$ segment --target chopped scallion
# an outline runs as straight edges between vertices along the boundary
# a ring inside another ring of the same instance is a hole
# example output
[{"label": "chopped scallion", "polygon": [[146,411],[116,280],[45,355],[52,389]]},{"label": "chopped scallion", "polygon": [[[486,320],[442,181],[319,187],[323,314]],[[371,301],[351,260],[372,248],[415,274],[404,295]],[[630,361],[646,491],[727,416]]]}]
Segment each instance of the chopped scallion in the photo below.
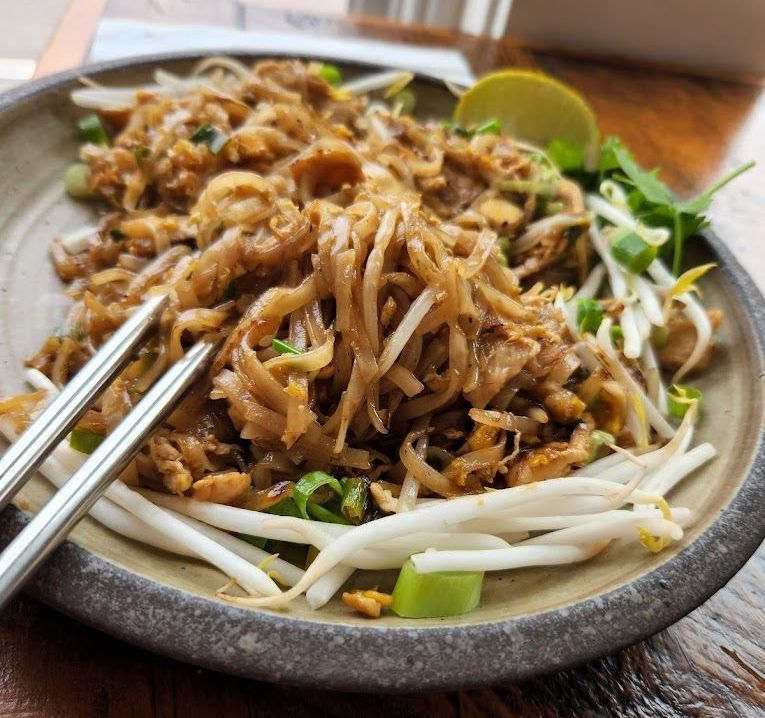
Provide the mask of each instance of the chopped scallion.
[{"label": "chopped scallion", "polygon": [[596,459],[600,450],[604,446],[615,444],[615,439],[613,435],[605,431],[596,429],[590,432],[590,448],[588,462],[589,463]]},{"label": "chopped scallion", "polygon": [[331,85],[336,86],[340,85],[342,81],[342,75],[338,67],[332,64],[325,63],[319,68],[318,75]]},{"label": "chopped scallion", "polygon": [[285,354],[298,355],[303,353],[298,349],[289,343],[285,341],[276,338],[272,340],[272,348],[280,354]]},{"label": "chopped scallion", "polygon": [[658,248],[647,243],[634,231],[626,231],[619,234],[611,245],[611,253],[620,264],[632,274],[642,274],[657,256]]},{"label": "chopped scallion", "polygon": [[603,318],[603,309],[601,305],[597,300],[590,298],[578,298],[577,303],[576,320],[580,333],[586,333],[595,334],[600,326]]},{"label": "chopped scallion", "polygon": [[342,482],[343,488],[343,493],[341,505],[341,511],[344,517],[352,523],[357,525],[363,523],[366,517],[369,501],[369,491],[367,483],[362,479],[358,477],[349,477]]},{"label": "chopped scallion", "polygon": [[346,525],[350,522],[342,515],[313,502],[309,501],[307,504],[307,513],[314,519],[326,523],[333,523]]},{"label": "chopped scallion", "polygon": [[77,124],[79,130],[86,141],[93,144],[107,147],[110,143],[108,135],[99,116],[95,112],[80,119]]},{"label": "chopped scallion", "polygon": [[91,454],[104,441],[105,436],[96,433],[84,428],[76,427],[70,432],[69,443],[71,448],[79,452],[86,454]]},{"label": "chopped scallion", "polygon": [[392,594],[392,610],[398,615],[405,618],[436,618],[463,614],[475,609],[480,600],[484,572],[446,572],[418,573],[411,560],[407,560],[402,567]]},{"label": "chopped scallion", "polygon": [[197,129],[188,139],[195,144],[206,144],[213,154],[218,154],[230,139],[224,132],[217,127],[209,123],[202,123]]},{"label": "chopped scallion", "polygon": [[612,343],[617,344],[623,342],[624,338],[623,331],[620,325],[614,325],[610,328],[609,332]]},{"label": "chopped scallion", "polygon": [[669,415],[674,418],[682,419],[692,404],[696,403],[700,404],[703,396],[700,390],[692,386],[675,384],[671,386],[667,392],[667,407]]},{"label": "chopped scallion", "polygon": [[301,518],[301,514],[292,498],[288,497],[273,505],[265,509],[264,512],[282,516],[289,516],[299,518]]},{"label": "chopped scallion", "polygon": [[90,171],[89,166],[83,163],[76,162],[69,165],[65,172],[64,179],[65,187],[68,194],[74,198],[83,199],[91,198],[93,195],[90,186]]},{"label": "chopped scallion", "polygon": [[151,152],[150,148],[145,146],[139,146],[134,149],[134,156],[138,164],[150,156]]},{"label": "chopped scallion", "polygon": [[313,471],[302,476],[296,483],[293,489],[293,500],[300,514],[303,518],[308,519],[309,515],[307,505],[309,498],[315,491],[324,486],[328,486],[333,491],[341,498],[343,494],[343,489],[340,481],[323,471]]}]

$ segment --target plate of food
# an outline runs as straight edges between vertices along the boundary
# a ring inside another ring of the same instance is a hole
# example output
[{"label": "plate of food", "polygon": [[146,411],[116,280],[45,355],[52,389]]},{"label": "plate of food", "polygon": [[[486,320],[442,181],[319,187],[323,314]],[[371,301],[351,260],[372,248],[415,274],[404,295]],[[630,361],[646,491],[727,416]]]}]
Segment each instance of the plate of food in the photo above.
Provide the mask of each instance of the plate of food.
[{"label": "plate of food", "polygon": [[275,58],[163,57],[103,64],[41,80],[0,97],[0,189],[0,291],[0,431],[12,442],[135,309],[154,294],[171,296],[158,329],[4,513],[0,531],[6,543],[133,408],[161,374],[201,338],[220,342],[212,368],[168,418],[29,586],[34,595],[83,622],[159,653],[237,675],[331,689],[406,691],[466,687],[522,679],[603,656],[659,631],[695,608],[726,583],[756,549],[765,533],[762,297],[723,243],[707,232],[704,214],[716,192],[746,165],[695,198],[680,200],[614,136],[601,141],[592,111],[574,91],[543,75],[509,70],[491,75],[468,88],[370,65]]}]

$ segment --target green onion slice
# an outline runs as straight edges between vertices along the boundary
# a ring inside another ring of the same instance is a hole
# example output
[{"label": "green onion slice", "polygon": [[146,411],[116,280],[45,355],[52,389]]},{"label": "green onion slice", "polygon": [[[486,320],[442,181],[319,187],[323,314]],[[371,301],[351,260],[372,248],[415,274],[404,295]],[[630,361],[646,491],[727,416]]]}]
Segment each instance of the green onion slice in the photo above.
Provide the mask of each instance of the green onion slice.
[{"label": "green onion slice", "polygon": [[293,500],[302,518],[308,519],[309,515],[307,505],[309,497],[318,489],[324,486],[328,486],[341,498],[343,494],[343,489],[340,481],[323,471],[313,471],[302,476],[296,483],[293,489]]},{"label": "green onion slice", "polygon": [[77,162],[69,165],[64,174],[64,182],[67,193],[72,197],[79,199],[85,199],[93,197],[90,187],[90,170],[87,164]]},{"label": "green onion slice", "polygon": [[110,142],[109,138],[100,118],[97,114],[93,113],[80,119],[77,124],[79,130],[86,141],[93,144],[103,146],[108,146]]},{"label": "green onion slice", "polygon": [[299,355],[303,353],[298,349],[289,343],[285,341],[278,339],[272,339],[272,348],[280,354],[284,354]]},{"label": "green onion slice", "polygon": [[595,334],[600,326],[603,318],[603,309],[601,305],[597,300],[590,298],[578,298],[577,303],[576,320],[580,333],[588,333]]},{"label": "green onion slice", "polygon": [[474,610],[480,601],[484,572],[447,572],[417,573],[411,560],[407,560],[401,569],[392,594],[392,610],[398,615],[405,618],[434,618],[459,615]]},{"label": "green onion slice", "polygon": [[80,427],[75,427],[70,434],[69,443],[72,449],[85,454],[91,454],[104,441],[105,436]]},{"label": "green onion slice", "polygon": [[697,403],[700,405],[703,394],[699,389],[688,385],[681,385],[675,384],[670,387],[667,392],[667,406],[669,415],[674,418],[682,419],[692,404]]},{"label": "green onion slice", "polygon": [[615,443],[615,437],[611,434],[601,430],[597,429],[590,432],[590,450],[587,464],[595,460],[601,448]]},{"label": "green onion slice", "polygon": [[195,144],[206,144],[213,154],[218,154],[230,139],[224,132],[217,127],[209,123],[202,123],[197,129],[188,139]]},{"label": "green onion slice", "polygon": [[616,344],[623,341],[624,338],[623,331],[620,325],[614,325],[610,328],[609,332],[612,343]]},{"label": "green onion slice", "polygon": [[334,512],[316,503],[309,501],[307,504],[307,513],[314,519],[326,523],[332,523],[348,525],[349,521],[342,515]]},{"label": "green onion slice", "polygon": [[300,512],[295,504],[294,500],[290,496],[273,505],[265,509],[264,512],[282,516],[288,516],[298,518],[302,517]]},{"label": "green onion slice", "polygon": [[657,256],[658,248],[647,243],[635,232],[631,231],[620,232],[611,245],[611,253],[620,264],[632,274],[642,274]]},{"label": "green onion slice", "polygon": [[338,67],[332,64],[325,63],[319,68],[318,75],[331,85],[336,86],[340,85],[342,81],[342,75]]},{"label": "green onion slice", "polygon": [[362,479],[358,477],[349,477],[342,482],[343,488],[343,493],[341,505],[341,514],[352,523],[357,525],[364,522],[367,512],[369,504],[369,491],[367,483]]}]

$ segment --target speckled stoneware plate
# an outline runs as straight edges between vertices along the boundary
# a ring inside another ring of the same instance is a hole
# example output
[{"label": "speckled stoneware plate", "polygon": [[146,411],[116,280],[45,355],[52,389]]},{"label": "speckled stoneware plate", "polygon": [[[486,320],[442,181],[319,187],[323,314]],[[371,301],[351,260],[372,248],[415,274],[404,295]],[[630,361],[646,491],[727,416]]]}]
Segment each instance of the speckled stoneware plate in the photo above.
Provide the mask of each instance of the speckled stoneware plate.
[{"label": "speckled stoneware plate", "polygon": [[[692,507],[699,519],[683,540],[655,557],[638,546],[615,545],[585,564],[487,575],[481,607],[469,615],[444,620],[408,621],[389,616],[373,622],[351,614],[338,600],[314,613],[299,601],[287,612],[241,609],[213,598],[224,579],[215,569],[125,540],[89,519],[82,522],[29,588],[35,596],[79,620],[148,649],[209,668],[250,677],[332,689],[393,690],[451,689],[525,678],[600,657],[657,632],[692,610],[727,582],[759,545],[765,532],[765,478],[763,474],[763,298],[721,241],[710,238],[695,243],[698,261],[714,260],[721,266],[705,284],[705,303],[723,308],[726,318],[712,369],[698,381],[705,393],[705,414],[698,431],[698,441],[713,440],[720,455],[702,471],[685,481],[672,497],[674,504]],[[112,63],[55,76],[7,93],[0,98],[0,396],[21,389],[23,359],[38,346],[64,314],[67,302],[46,255],[53,234],[74,229],[94,219],[95,207],[66,198],[61,172],[76,155],[78,141],[74,128],[78,112],[67,99],[81,73],[107,84],[131,84],[148,80],[155,65],[184,73],[191,60],[165,57]],[[38,477],[17,498],[26,511],[10,508],[0,520],[0,539],[6,543],[51,494],[50,485]],[[448,116],[454,99],[440,84],[422,78],[416,82],[421,114]],[[393,573],[363,581],[379,580],[383,590],[392,588]],[[344,66],[347,77],[369,69],[361,65]]]}]

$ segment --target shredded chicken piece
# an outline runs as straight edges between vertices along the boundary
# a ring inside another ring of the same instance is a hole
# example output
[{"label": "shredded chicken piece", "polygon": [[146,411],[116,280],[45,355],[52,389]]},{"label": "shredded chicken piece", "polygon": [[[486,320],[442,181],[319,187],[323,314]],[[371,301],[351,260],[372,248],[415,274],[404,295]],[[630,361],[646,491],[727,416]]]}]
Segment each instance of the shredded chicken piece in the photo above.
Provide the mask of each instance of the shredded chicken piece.
[{"label": "shredded chicken piece", "polygon": [[564,442],[551,442],[540,448],[531,450],[520,456],[509,468],[507,478],[508,485],[513,486],[535,482],[563,476],[568,473],[573,465],[581,463],[588,459],[590,448],[590,429],[587,424],[582,423],[575,428],[568,443]]},{"label": "shredded chicken piece", "polygon": [[200,501],[207,501],[224,504],[238,504],[244,501],[251,483],[251,477],[247,474],[233,471],[211,475],[194,482],[193,487],[193,498]]},{"label": "shredded chicken piece", "polygon": [[190,489],[194,480],[190,471],[184,464],[182,454],[171,442],[167,432],[160,432],[152,437],[148,442],[149,452],[162,478],[165,487],[171,492],[177,494],[182,494]]},{"label": "shredded chicken piece", "polygon": [[383,486],[380,482],[372,482],[370,485],[370,489],[373,498],[378,507],[383,511],[387,513],[393,513],[397,511],[398,507],[398,500],[393,495],[391,491]]},{"label": "shredded chicken piece", "polygon": [[[674,314],[670,319],[667,327],[668,331],[666,341],[659,351],[658,356],[662,368],[672,371],[676,371],[681,368],[694,350],[697,334],[696,329],[692,322],[680,314]],[[697,372],[704,371],[708,366],[715,348],[715,343],[712,339],[707,349],[694,369]],[[707,311],[713,330],[717,331],[722,324],[724,316],[721,309],[713,308]]]}]

